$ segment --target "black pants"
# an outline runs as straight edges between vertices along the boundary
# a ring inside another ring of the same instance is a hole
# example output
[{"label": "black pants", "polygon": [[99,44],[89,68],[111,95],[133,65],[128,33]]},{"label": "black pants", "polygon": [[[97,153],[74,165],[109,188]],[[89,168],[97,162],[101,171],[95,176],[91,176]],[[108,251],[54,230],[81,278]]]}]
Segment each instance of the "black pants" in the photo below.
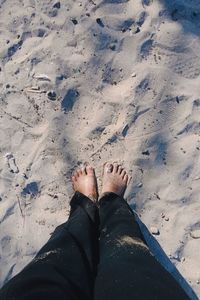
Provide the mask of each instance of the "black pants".
[{"label": "black pants", "polygon": [[133,213],[124,199],[112,193],[103,196],[99,203],[99,208],[89,199],[80,193],[76,193],[71,201],[71,213],[68,221],[57,228],[48,242],[39,252],[32,262],[25,267],[21,272],[7,283],[0,291],[0,299],[3,300],[74,300],[128,300],[132,299],[137,300],[184,300],[189,298],[178,284],[168,272],[161,266],[150,252],[144,240]]}]

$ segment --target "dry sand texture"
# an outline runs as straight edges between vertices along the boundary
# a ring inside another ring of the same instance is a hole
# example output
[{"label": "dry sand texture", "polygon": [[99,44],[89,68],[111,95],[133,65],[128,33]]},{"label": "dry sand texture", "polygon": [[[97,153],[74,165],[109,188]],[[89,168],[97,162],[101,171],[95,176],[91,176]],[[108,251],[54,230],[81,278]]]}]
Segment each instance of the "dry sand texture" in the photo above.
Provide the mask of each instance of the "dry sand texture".
[{"label": "dry sand texture", "polygon": [[73,166],[85,160],[93,164],[100,176],[101,166],[107,160],[119,160],[131,171],[133,179],[127,191],[129,203],[134,204],[144,223],[156,233],[157,228],[160,232],[157,239],[167,254],[198,295],[200,295],[200,175],[199,171],[200,133],[199,115],[200,105],[199,89],[200,67],[200,0],[84,0],[80,1],[64,0],[59,2],[48,0],[0,0],[0,85],[1,89],[0,104],[0,232],[1,285],[18,272],[37,252],[57,225],[66,220],[69,208],[69,201],[72,194],[70,176]]}]

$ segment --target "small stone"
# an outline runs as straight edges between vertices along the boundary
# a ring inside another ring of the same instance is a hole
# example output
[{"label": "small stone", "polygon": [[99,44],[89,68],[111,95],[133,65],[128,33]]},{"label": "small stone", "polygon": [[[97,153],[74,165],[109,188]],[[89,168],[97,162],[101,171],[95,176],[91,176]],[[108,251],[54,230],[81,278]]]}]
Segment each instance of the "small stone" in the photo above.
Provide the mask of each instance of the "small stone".
[{"label": "small stone", "polygon": [[48,99],[54,101],[56,100],[56,92],[54,91],[48,91],[47,94]]},{"label": "small stone", "polygon": [[99,18],[97,18],[96,21],[99,26],[104,27],[104,25],[101,19]]},{"label": "small stone", "polygon": [[71,19],[71,20],[75,26],[76,24],[77,26],[78,22],[76,19]]},{"label": "small stone", "polygon": [[182,257],[181,260],[181,262],[184,262],[185,261],[185,257]]},{"label": "small stone", "polygon": [[138,26],[135,31],[135,33],[139,33],[140,32],[140,28]]},{"label": "small stone", "polygon": [[0,196],[0,201],[1,203],[2,199]]},{"label": "small stone", "polygon": [[150,154],[149,150],[145,150],[147,151],[144,151],[143,150],[142,155],[146,155],[149,156]]},{"label": "small stone", "polygon": [[10,84],[6,84],[6,87],[7,89],[10,88]]},{"label": "small stone", "polygon": [[161,217],[164,218],[165,218],[165,214],[163,213],[161,213]]},{"label": "small stone", "polygon": [[55,8],[60,9],[61,5],[60,2],[56,2],[53,6],[53,8]]},{"label": "small stone", "polygon": [[141,182],[137,184],[137,187],[140,188],[143,186],[143,183]]},{"label": "small stone", "polygon": [[167,217],[165,217],[165,221],[169,221],[169,218]]},{"label": "small stone", "polygon": [[16,76],[20,71],[20,69],[18,67],[14,73]]},{"label": "small stone", "polygon": [[191,237],[195,239],[199,239],[200,237],[200,229],[196,230],[195,230],[190,233]]},{"label": "small stone", "polygon": [[160,233],[158,228],[153,226],[149,228],[151,229],[150,230],[153,235],[159,235]]},{"label": "small stone", "polygon": [[200,280],[197,280],[196,283],[199,284],[200,284]]},{"label": "small stone", "polygon": [[159,195],[156,193],[154,193],[154,194],[159,201],[161,199]]},{"label": "small stone", "polygon": [[136,77],[136,73],[134,71],[131,75],[131,77]]}]

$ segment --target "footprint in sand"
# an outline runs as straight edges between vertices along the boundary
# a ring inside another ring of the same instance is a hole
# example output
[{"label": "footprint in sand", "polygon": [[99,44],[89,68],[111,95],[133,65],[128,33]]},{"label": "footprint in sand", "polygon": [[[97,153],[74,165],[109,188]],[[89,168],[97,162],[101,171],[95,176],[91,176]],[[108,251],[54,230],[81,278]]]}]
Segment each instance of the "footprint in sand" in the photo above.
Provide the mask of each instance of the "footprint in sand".
[{"label": "footprint in sand", "polygon": [[62,101],[61,106],[62,112],[63,110],[66,114],[69,111],[71,111],[79,95],[79,93],[76,89],[72,88],[73,89],[69,89],[65,95]]},{"label": "footprint in sand", "polygon": [[144,11],[140,13],[138,17],[136,22],[139,27],[141,27],[144,23],[146,19],[147,15],[145,11]]},{"label": "footprint in sand", "polygon": [[[163,43],[161,43],[151,38],[142,43],[140,50],[140,61],[148,60],[151,64],[155,65],[155,61],[159,66],[163,65],[168,67],[172,71],[182,77],[190,79],[197,78],[200,74],[200,64],[198,54],[194,53],[194,52],[190,46],[181,45],[177,46],[178,45],[173,44],[169,46]],[[159,56],[159,60],[156,59],[157,56]]]}]

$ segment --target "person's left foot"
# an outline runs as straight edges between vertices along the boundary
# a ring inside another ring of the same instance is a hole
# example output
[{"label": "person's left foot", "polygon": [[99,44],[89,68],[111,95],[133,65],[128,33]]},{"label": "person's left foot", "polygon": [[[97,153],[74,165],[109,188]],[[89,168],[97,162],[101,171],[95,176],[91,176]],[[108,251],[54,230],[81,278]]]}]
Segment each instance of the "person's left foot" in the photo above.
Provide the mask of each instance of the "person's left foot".
[{"label": "person's left foot", "polygon": [[97,182],[94,169],[90,166],[88,165],[81,168],[77,168],[74,172],[72,178],[72,180],[74,191],[77,191],[83,194],[89,198],[94,201],[97,201],[98,197],[97,184]]}]

